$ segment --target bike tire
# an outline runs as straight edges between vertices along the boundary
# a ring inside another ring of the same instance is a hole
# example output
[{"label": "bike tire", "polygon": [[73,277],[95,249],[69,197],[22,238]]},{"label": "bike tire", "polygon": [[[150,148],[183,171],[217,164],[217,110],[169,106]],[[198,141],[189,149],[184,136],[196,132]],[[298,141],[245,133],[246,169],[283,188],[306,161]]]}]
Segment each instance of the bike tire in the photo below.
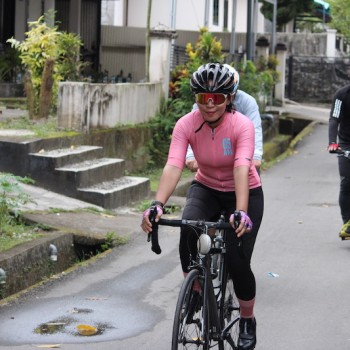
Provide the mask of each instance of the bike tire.
[{"label": "bike tire", "polygon": [[233,282],[227,271],[224,275],[222,290],[222,297],[220,301],[219,307],[220,313],[220,319],[223,330],[230,322],[234,322],[232,326],[227,333],[227,338],[224,342],[223,347],[224,350],[238,349],[239,326],[240,310],[238,301],[235,293],[234,288]]},{"label": "bike tire", "polygon": [[175,312],[172,337],[172,350],[185,350],[189,349],[208,350],[210,347],[209,343],[208,320],[208,307],[204,306],[202,296],[197,292],[193,290],[193,285],[198,279],[200,274],[198,270],[191,270],[185,279],[180,290]]}]

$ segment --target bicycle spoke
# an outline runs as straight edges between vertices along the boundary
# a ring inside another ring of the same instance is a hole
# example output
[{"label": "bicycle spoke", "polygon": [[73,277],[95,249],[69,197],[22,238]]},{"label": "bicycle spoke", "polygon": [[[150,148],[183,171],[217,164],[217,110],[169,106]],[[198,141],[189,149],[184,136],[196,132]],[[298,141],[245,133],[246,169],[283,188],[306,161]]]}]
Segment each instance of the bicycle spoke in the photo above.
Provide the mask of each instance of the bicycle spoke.
[{"label": "bicycle spoke", "polygon": [[198,271],[191,271],[185,280],[180,292],[175,314],[173,330],[172,350],[198,349],[205,350],[209,349],[209,345],[203,334],[204,330],[203,331],[205,316],[205,312],[203,309],[202,298],[199,292],[193,291],[193,283],[198,277]]},{"label": "bicycle spoke", "polygon": [[237,349],[237,344],[239,333],[239,317],[240,317],[238,301],[235,294],[232,280],[229,277],[224,287],[224,297],[222,303],[222,319],[223,329],[229,327],[227,330],[227,335],[228,337],[224,343],[224,350]]}]

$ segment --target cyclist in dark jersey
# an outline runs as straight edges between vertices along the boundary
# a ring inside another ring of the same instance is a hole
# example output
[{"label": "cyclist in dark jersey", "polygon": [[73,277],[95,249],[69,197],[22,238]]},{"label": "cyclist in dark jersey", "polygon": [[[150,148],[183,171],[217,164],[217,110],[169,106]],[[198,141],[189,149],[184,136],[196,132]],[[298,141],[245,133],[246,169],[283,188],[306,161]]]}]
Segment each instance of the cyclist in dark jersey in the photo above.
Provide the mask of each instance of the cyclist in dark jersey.
[{"label": "cyclist in dark jersey", "polygon": [[[183,219],[216,221],[223,210],[233,226],[233,211],[238,210],[241,214],[241,223],[227,236],[227,263],[240,306],[240,331],[238,343],[238,350],[253,350],[256,344],[256,323],[254,311],[256,288],[255,276],[251,268],[251,260],[258,231],[263,217],[264,201],[261,180],[253,161],[255,127],[249,118],[233,109],[232,98],[232,91],[237,83],[230,69],[218,63],[209,63],[202,66],[193,74],[190,82],[192,91],[195,95],[198,108],[179,119],[174,127],[167,161],[160,180],[155,198],[151,205],[156,207],[157,213],[156,221],[163,213],[163,207],[175,189],[185,165],[185,161],[188,145],[191,146],[199,167],[194,180],[188,190],[186,204],[182,215]],[[191,261],[196,255],[197,234],[189,227],[181,228],[179,250],[183,274],[187,274]],[[152,232],[152,225],[149,219],[150,208],[143,213],[141,228],[147,233]]]},{"label": "cyclist in dark jersey", "polygon": [[[328,151],[336,151],[340,149],[345,151],[350,149],[350,84],[337,90],[333,98],[329,122],[329,142]],[[343,225],[339,234],[340,237],[345,238],[350,238],[350,159],[342,156],[338,157],[338,164],[340,179],[339,203]]]}]

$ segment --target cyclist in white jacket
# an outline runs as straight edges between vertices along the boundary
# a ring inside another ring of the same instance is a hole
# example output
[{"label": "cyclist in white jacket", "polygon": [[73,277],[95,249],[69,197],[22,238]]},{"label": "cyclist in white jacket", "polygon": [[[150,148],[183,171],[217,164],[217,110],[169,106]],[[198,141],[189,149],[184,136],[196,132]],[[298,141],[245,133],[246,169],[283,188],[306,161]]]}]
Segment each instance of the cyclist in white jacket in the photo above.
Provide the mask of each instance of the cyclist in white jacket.
[{"label": "cyclist in white jacket", "polygon": [[[261,118],[258,105],[254,97],[243,91],[238,89],[239,81],[239,74],[231,65],[225,64],[230,70],[234,75],[237,81],[236,87],[233,92],[233,102],[236,110],[241,113],[247,116],[253,122],[255,129],[255,147],[254,151],[253,162],[258,171],[262,163],[263,147],[263,136],[262,131]],[[192,172],[196,172],[198,169],[198,165],[193,154],[191,147],[189,145],[186,157],[186,165]],[[198,108],[196,104],[194,104],[193,109],[197,109]]]}]

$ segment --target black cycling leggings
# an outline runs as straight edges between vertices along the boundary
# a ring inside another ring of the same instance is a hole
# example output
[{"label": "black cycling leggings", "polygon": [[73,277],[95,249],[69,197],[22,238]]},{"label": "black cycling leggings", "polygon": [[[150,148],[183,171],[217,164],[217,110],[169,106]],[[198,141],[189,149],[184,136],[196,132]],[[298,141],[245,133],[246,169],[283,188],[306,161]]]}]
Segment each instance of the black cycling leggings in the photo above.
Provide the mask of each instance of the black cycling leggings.
[{"label": "black cycling leggings", "polygon": [[[252,255],[257,235],[262,219],[264,207],[264,198],[262,188],[250,189],[249,196],[248,214],[253,223],[253,227],[252,231],[243,235],[242,240],[243,251],[238,250],[238,240],[236,235],[233,230],[227,236],[227,244],[228,269],[233,280],[236,294],[239,299],[246,300],[250,300],[255,297],[256,289],[255,278],[250,265]],[[222,192],[211,189],[195,181],[193,181],[187,193],[187,199],[182,218],[185,219],[215,221],[219,218],[221,213],[224,212],[227,220],[235,210],[236,197],[234,192]],[[179,250],[182,268],[184,272],[188,272],[188,268],[192,259],[196,258],[198,234],[192,227],[183,227],[181,230]]]},{"label": "black cycling leggings", "polygon": [[339,204],[341,212],[343,223],[345,223],[350,220],[350,159],[343,156],[338,156],[338,163],[340,178]]}]

